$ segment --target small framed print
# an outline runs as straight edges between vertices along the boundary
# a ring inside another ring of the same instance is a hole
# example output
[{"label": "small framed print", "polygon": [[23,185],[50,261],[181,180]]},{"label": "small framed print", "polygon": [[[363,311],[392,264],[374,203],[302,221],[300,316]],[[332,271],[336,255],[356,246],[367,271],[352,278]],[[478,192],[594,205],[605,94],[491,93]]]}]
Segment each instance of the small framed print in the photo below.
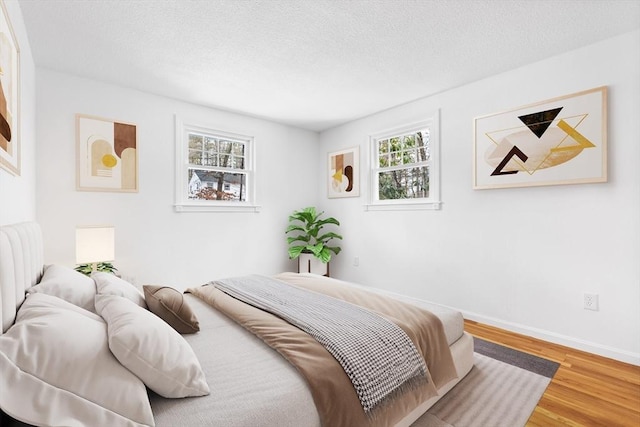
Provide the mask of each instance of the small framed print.
[{"label": "small framed print", "polygon": [[138,192],[138,171],[137,130],[136,125],[87,115],[76,114],[77,162],[77,190],[86,191]]},{"label": "small framed print", "polygon": [[359,146],[347,149],[328,153],[328,198],[359,197],[360,190],[359,173]]}]

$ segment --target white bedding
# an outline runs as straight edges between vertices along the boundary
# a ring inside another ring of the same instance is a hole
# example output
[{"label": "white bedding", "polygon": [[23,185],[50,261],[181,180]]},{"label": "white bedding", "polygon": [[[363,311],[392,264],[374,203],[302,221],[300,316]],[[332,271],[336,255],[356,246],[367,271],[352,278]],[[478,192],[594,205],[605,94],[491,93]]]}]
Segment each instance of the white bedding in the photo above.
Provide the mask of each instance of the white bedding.
[{"label": "white bedding", "polygon": [[[200,363],[210,390],[209,396],[173,399],[163,398],[149,391],[156,426],[297,426],[318,426],[320,422],[310,393],[303,379],[292,365],[260,340],[194,296],[188,294],[184,296],[199,320],[200,332],[182,336],[192,348]],[[25,299],[25,291],[38,283],[43,273],[42,238],[39,227],[35,222],[0,227],[0,317],[2,321],[2,332],[6,332],[14,323],[18,309]],[[463,322],[461,314],[445,307],[393,295],[393,297],[428,309],[442,319],[459,378],[440,388],[440,395],[444,394],[471,369],[473,362],[473,342],[470,336],[463,332]],[[28,400],[32,408],[47,408],[51,401],[40,401],[37,396],[12,389],[11,401]],[[397,427],[408,426],[438,400],[438,396],[423,403],[400,422]],[[85,377],[89,382],[92,375],[105,375],[99,368],[93,367]],[[57,422],[63,425],[85,425],[67,420]],[[112,394],[117,391],[110,387],[104,394]],[[57,286],[52,288],[56,292],[60,291]],[[366,288],[375,292],[384,292]],[[149,344],[153,348],[153,340]]]},{"label": "white bedding", "polygon": [[157,426],[225,426],[232,427],[255,426],[319,426],[320,424],[311,395],[295,368],[280,355],[243,328],[192,295],[185,293],[185,298],[199,320],[201,332],[184,336],[198,357],[210,387],[210,396],[182,399],[178,401],[151,394],[150,399]]},{"label": "white bedding", "polygon": [[[150,399],[157,426],[168,427],[177,425],[194,426],[227,426],[231,427],[254,426],[305,427],[320,426],[320,422],[310,393],[301,375],[280,355],[246,330],[193,295],[185,294],[186,300],[198,318],[201,330],[198,334],[184,335],[198,357],[209,383],[211,395],[195,398],[189,398],[177,401],[151,394]],[[463,335],[463,321],[459,312],[436,304],[420,303],[424,307],[430,309],[444,322],[447,339],[458,344],[453,356],[460,379],[464,376],[472,366],[472,341],[468,335]],[[401,425],[408,425],[438,400],[432,399],[427,406],[409,415]],[[450,389],[454,384],[448,384],[446,390]],[[408,302],[416,304],[415,300],[408,299]]]}]

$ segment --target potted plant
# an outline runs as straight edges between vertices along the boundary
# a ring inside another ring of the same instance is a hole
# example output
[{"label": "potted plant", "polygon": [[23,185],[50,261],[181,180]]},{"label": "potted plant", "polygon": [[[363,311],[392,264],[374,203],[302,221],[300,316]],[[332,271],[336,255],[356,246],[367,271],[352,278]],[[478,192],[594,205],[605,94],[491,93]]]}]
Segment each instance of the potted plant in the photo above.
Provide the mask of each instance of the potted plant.
[{"label": "potted plant", "polygon": [[338,226],[340,225],[339,221],[332,217],[326,218],[322,218],[323,212],[317,212],[315,207],[307,207],[294,212],[288,218],[290,223],[285,232],[285,235],[291,233],[287,240],[289,247],[288,252],[290,260],[298,258],[298,268],[299,272],[310,272],[329,276],[328,264],[332,257],[332,253],[336,255],[341,251],[341,247],[329,245],[333,239],[342,239],[342,236],[332,231],[324,232],[323,229],[326,225],[331,224]]},{"label": "potted plant", "polygon": [[[106,262],[99,262],[96,266],[95,271],[102,272],[107,272],[116,275],[117,268],[114,267],[112,263]],[[75,270],[85,275],[90,276],[94,269],[93,264],[89,263],[81,264],[75,267]]]}]

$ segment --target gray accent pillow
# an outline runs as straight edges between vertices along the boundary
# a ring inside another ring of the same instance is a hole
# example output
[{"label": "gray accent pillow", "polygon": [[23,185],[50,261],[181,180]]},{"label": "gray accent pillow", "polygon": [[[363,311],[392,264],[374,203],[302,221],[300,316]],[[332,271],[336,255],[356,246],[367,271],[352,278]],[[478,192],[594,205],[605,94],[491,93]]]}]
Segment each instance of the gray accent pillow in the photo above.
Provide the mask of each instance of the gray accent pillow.
[{"label": "gray accent pillow", "polygon": [[184,334],[196,333],[200,330],[198,320],[193,312],[186,302],[182,293],[172,287],[160,286],[144,285],[143,289],[148,309],[166,322],[178,332]]}]

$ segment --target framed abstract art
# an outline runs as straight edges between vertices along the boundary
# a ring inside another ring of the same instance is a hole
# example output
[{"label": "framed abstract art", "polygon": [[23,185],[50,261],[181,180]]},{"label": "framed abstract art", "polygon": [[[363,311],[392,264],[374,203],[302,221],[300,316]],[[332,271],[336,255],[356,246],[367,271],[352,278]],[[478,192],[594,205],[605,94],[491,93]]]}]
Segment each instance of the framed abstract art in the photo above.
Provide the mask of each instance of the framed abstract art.
[{"label": "framed abstract art", "polygon": [[359,197],[359,146],[347,149],[328,153],[328,198]]},{"label": "framed abstract art", "polygon": [[4,2],[0,1],[0,121],[0,167],[14,175],[19,176],[21,167],[20,116],[20,76],[19,47],[5,7]]},{"label": "framed abstract art", "polygon": [[599,87],[503,112],[475,118],[474,128],[473,189],[481,189],[607,182],[607,87]]},{"label": "framed abstract art", "polygon": [[138,171],[137,132],[136,125],[92,116],[76,114],[77,162],[77,190],[86,191],[138,192]]}]

